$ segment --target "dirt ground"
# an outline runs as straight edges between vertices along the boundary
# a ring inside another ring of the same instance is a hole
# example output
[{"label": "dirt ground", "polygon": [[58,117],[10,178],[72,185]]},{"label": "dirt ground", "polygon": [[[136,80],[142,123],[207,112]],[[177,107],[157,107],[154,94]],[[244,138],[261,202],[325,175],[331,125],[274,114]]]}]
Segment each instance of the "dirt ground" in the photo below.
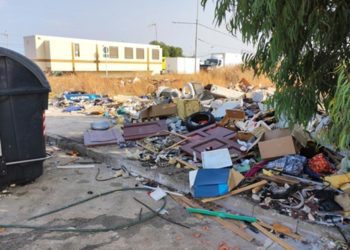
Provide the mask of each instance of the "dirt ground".
[{"label": "dirt ground", "polygon": [[233,67],[221,68],[207,72],[200,71],[202,72],[195,74],[180,74],[148,75],[144,73],[135,73],[121,74],[109,73],[107,78],[104,72],[96,73],[86,73],[66,74],[59,76],[48,75],[48,79],[52,88],[51,96],[59,95],[65,91],[83,91],[101,94],[106,94],[111,97],[118,94],[133,95],[143,95],[152,93],[160,86],[168,86],[174,88],[181,88],[183,84],[192,81],[201,83],[202,85],[213,84],[229,87],[234,85],[244,78],[255,87],[267,87],[273,85],[269,79],[265,76],[255,77],[253,70],[248,70],[242,71],[241,66],[235,66]]}]

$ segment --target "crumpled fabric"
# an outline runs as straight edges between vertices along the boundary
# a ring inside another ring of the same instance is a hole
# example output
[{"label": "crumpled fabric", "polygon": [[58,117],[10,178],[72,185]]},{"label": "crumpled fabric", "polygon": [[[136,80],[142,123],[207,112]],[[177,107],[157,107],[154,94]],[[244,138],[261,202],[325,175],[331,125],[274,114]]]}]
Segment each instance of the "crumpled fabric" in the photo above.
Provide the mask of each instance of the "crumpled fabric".
[{"label": "crumpled fabric", "polygon": [[329,174],[334,173],[334,170],[332,166],[322,153],[320,153],[309,159],[308,164],[309,168],[315,172],[315,173],[322,174]]},{"label": "crumpled fabric", "polygon": [[299,155],[289,155],[282,158],[269,162],[266,166],[266,168],[274,170],[282,171],[282,172],[293,175],[299,175],[302,173],[303,169],[307,162],[307,158],[303,156]]}]

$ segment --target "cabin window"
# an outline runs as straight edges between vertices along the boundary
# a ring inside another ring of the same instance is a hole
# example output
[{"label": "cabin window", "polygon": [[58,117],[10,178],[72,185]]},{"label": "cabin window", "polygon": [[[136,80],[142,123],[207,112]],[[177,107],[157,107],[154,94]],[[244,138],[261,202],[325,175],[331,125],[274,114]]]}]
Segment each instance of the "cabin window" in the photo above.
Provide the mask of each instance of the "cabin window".
[{"label": "cabin window", "polygon": [[137,48],[136,51],[136,59],[144,59],[145,57],[144,49],[142,48]]},{"label": "cabin window", "polygon": [[159,51],[159,49],[152,49],[152,60],[159,60],[160,56]]},{"label": "cabin window", "polygon": [[75,57],[80,57],[80,48],[79,44],[74,44],[74,53]]},{"label": "cabin window", "polygon": [[125,47],[124,53],[125,55],[125,59],[132,59],[134,58],[133,53],[133,48],[129,47]]},{"label": "cabin window", "polygon": [[119,58],[118,47],[112,46],[109,47],[109,52],[110,58]]}]

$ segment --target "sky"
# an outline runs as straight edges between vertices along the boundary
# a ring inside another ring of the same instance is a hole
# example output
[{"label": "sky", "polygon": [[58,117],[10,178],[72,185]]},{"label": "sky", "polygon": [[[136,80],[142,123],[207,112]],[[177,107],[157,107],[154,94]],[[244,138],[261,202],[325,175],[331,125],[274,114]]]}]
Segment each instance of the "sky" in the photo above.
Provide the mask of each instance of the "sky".
[{"label": "sky", "polygon": [[[158,40],[182,48],[186,56],[193,56],[195,49],[195,24],[174,24],[174,22],[195,22],[196,14],[197,0],[65,0],[0,0],[0,46],[10,48],[23,54],[23,36],[38,34],[99,40],[140,43],[148,43],[156,38],[155,26],[150,24],[156,24]],[[218,32],[198,26],[198,57],[207,57],[210,53],[221,52],[231,52],[252,51],[252,47],[243,43],[239,32],[236,37],[229,34],[223,24],[221,28],[216,26],[214,20],[214,0],[208,0],[207,8],[199,7],[198,23],[207,26],[220,32]]]}]

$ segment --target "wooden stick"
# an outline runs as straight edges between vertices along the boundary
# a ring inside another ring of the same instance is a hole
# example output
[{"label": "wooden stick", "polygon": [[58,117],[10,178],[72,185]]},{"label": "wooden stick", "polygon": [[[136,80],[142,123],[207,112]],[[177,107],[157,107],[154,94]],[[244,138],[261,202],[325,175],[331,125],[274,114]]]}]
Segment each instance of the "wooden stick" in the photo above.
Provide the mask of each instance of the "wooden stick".
[{"label": "wooden stick", "polygon": [[279,231],[271,225],[266,223],[262,221],[259,221],[258,224],[268,229],[273,230],[278,233],[280,233],[290,237],[296,240],[300,240],[299,241],[303,238],[299,235],[294,233],[284,232]]},{"label": "wooden stick", "polygon": [[183,139],[176,143],[170,146],[163,150],[161,151],[165,151],[173,148],[190,139],[191,138],[187,138]]},{"label": "wooden stick", "polygon": [[259,186],[262,186],[267,184],[267,182],[266,180],[262,180],[258,182],[241,188],[234,190],[227,194],[222,196],[210,198],[202,199],[202,202],[207,203],[205,202],[210,202],[222,199],[227,198],[233,195],[239,194],[239,193],[247,191]]},{"label": "wooden stick", "polygon": [[285,249],[290,250],[295,250],[295,248],[291,246],[284,241],[279,238],[273,234],[271,233],[263,227],[256,222],[252,223],[251,223],[254,227],[258,229],[260,232],[264,234],[272,240],[281,246]]},{"label": "wooden stick", "polygon": [[181,164],[189,168],[194,170],[198,169],[197,167],[193,165],[188,163],[185,161],[184,161],[178,157],[175,157],[175,160]]},{"label": "wooden stick", "polygon": [[175,135],[183,139],[188,139],[192,137],[188,137],[178,133],[170,131],[166,131],[170,134]]},{"label": "wooden stick", "polygon": [[229,221],[216,217],[209,217],[213,220],[220,224],[227,229],[230,230],[234,233],[247,241],[251,242],[254,238],[254,237],[249,234],[238,226]]},{"label": "wooden stick", "polygon": [[[185,196],[181,197],[173,195],[170,195],[170,197],[176,201],[176,202],[180,204],[185,208],[191,207],[190,206],[186,201],[187,198]],[[200,214],[194,214],[196,218],[200,220],[204,219],[204,216]]]},{"label": "wooden stick", "polygon": [[287,183],[291,185],[299,184],[301,182],[295,179],[292,179],[285,176],[280,176],[276,175],[272,176],[268,176],[263,174],[258,174],[258,178],[269,181],[272,181],[280,184],[284,184]]},{"label": "wooden stick", "polygon": [[154,150],[145,145],[141,144],[143,143],[138,142],[137,145],[155,154],[157,154],[159,153]]}]

